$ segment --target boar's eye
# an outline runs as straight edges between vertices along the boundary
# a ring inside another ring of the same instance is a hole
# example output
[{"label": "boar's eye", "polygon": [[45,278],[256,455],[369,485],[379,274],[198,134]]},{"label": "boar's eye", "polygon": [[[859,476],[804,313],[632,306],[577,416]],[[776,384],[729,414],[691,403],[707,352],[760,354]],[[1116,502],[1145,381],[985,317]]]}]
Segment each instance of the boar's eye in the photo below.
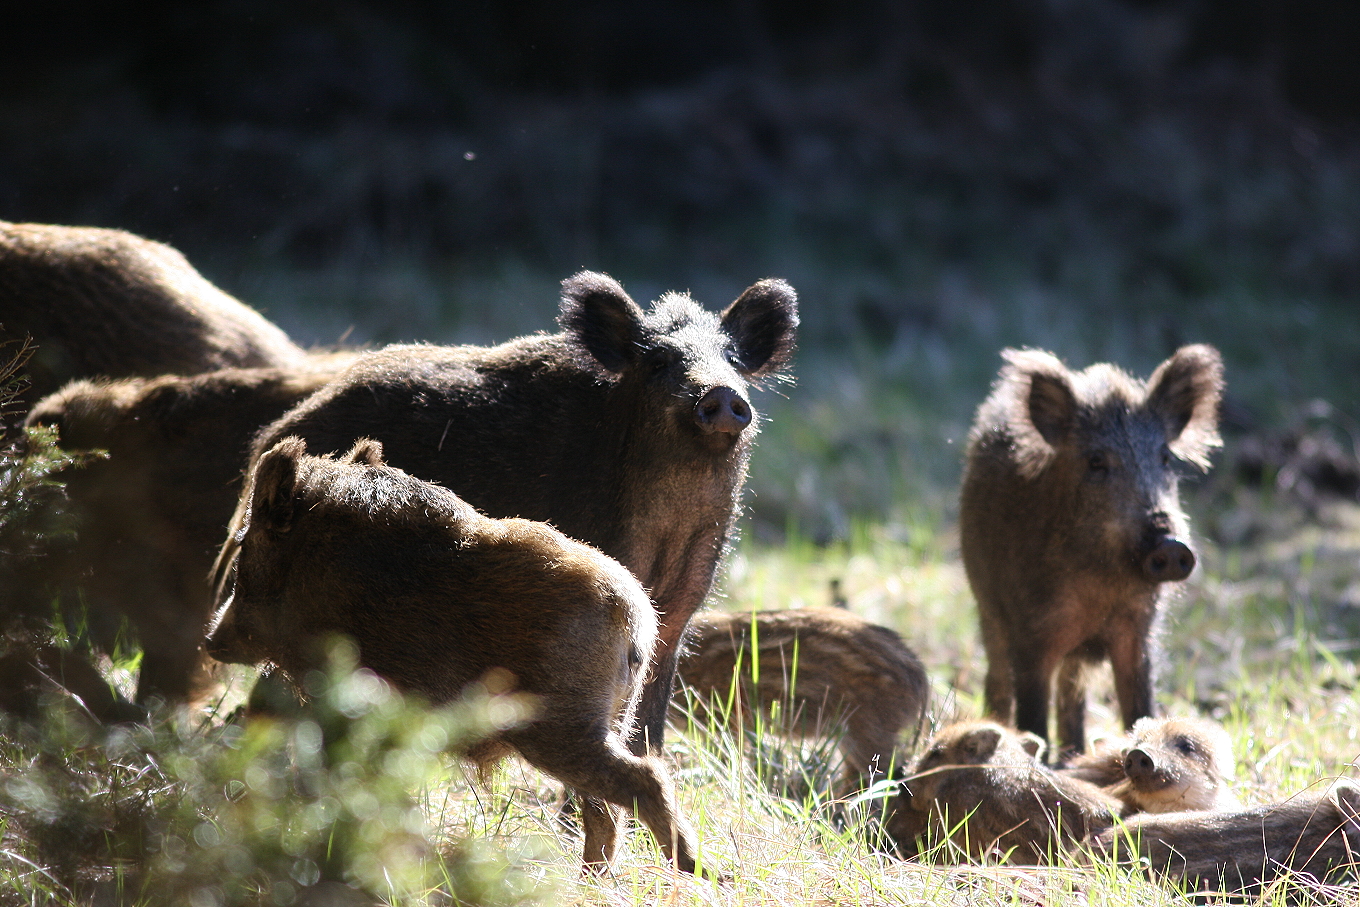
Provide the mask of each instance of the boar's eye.
[{"label": "boar's eye", "polygon": [[1105,451],[1093,451],[1087,455],[1087,463],[1088,469],[1091,473],[1102,474],[1107,473],[1109,469],[1109,457]]},{"label": "boar's eye", "polygon": [[1179,737],[1174,741],[1174,746],[1177,751],[1185,755],[1194,755],[1196,751],[1195,745],[1189,738],[1183,737]]},{"label": "boar's eye", "polygon": [[1161,463],[1164,468],[1170,466],[1172,461],[1172,455],[1169,447],[1164,444],[1160,451]]}]

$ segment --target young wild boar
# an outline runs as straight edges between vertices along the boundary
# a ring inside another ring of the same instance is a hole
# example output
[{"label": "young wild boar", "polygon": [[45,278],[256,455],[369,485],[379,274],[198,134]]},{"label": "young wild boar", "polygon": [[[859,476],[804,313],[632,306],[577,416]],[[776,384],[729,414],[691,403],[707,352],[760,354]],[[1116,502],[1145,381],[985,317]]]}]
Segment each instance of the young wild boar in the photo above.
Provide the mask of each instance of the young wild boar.
[{"label": "young wild boar", "polygon": [[1119,810],[1119,802],[1096,786],[1056,774],[1041,763],[1042,741],[1032,734],[1022,734],[990,721],[960,723],[945,727],[932,738],[888,805],[884,832],[902,857],[948,861],[962,858],[1022,864],[1047,864],[1056,862],[1094,834],[1112,825]]},{"label": "young wild boar", "polygon": [[84,605],[91,632],[102,646],[111,646],[125,620],[143,649],[137,700],[144,704],[154,697],[178,704],[199,694],[206,676],[200,669],[202,636],[215,599],[209,575],[241,490],[250,442],[256,432],[334,376],[353,354],[312,354],[298,367],[286,369],[226,369],[200,375],[75,382],[41,401],[30,414],[28,424],[56,426],[61,444],[71,451],[103,450],[108,456],[58,474],[66,486],[65,510],[74,523],[75,536],[56,536],[45,542],[45,556],[0,560],[0,610],[49,617],[54,596],[68,605]]},{"label": "young wild boar", "polygon": [[1162,813],[1196,810],[1233,810],[1242,807],[1230,787],[1235,769],[1231,740],[1224,727],[1206,719],[1182,718],[1139,718],[1127,739],[1100,742],[1094,752],[1076,757],[1058,772],[1068,777],[1079,778],[1104,788],[1124,804],[1124,815],[1141,812]]},{"label": "young wild boar", "polygon": [[804,609],[745,613],[701,610],[693,619],[678,669],[680,680],[693,694],[696,720],[702,724],[741,716],[750,725],[758,714],[785,733],[799,737],[840,737],[844,782],[837,787],[844,795],[864,788],[887,773],[904,730],[919,731],[931,689],[924,666],[896,632],[839,609]]},{"label": "young wild boar", "polygon": [[632,743],[636,752],[660,746],[681,639],[694,611],[703,603],[731,538],[758,420],[748,396],[748,383],[778,373],[791,359],[798,320],[795,293],[781,280],[764,280],[749,288],[719,316],[706,311],[684,295],[666,294],[646,312],[606,275],[584,272],[564,281],[559,334],[526,336],[495,347],[397,346],[362,356],[347,372],[261,433],[254,448],[257,455],[287,435],[299,435],[317,452],[341,451],[361,436],[381,441],[391,465],[455,489],[470,505],[493,517],[515,516],[543,521],[621,561],[650,591],[660,622],[658,643],[640,711],[641,733]]},{"label": "young wild boar", "polygon": [[997,385],[979,409],[968,442],[959,515],[963,563],[977,603],[988,667],[985,686],[987,708],[999,720],[1047,738],[1050,694],[1056,680],[1058,739],[1065,752],[1084,751],[1085,668],[1108,657],[1125,726],[1154,713],[1151,638],[1167,584],[1186,579],[1196,563],[1178,496],[1176,463],[1183,462],[1207,470],[1209,451],[1218,446],[1217,411],[1223,385],[1220,355],[1208,345],[1183,346],[1143,383],[1108,363],[1073,372],[1047,352],[1007,350]]},{"label": "young wild boar", "polygon": [[29,405],[74,378],[102,376],[119,377],[192,374],[228,367],[293,366],[305,355],[279,328],[202,277],[176,249],[118,230],[0,222],[0,343],[31,337],[38,347],[26,366],[31,383],[15,413],[20,420]]},{"label": "young wild boar", "polygon": [[313,664],[317,639],[337,632],[355,639],[360,663],[400,688],[439,704],[454,700],[467,685],[493,671],[510,672],[516,689],[535,698],[537,718],[471,754],[485,763],[509,747],[583,796],[586,864],[606,863],[614,852],[618,819],[609,803],[633,809],[682,871],[696,868],[692,834],[676,810],[670,780],[659,758],[633,756],[626,747],[658,623],[641,585],[619,563],[539,522],[487,519],[451,492],[383,464],[380,444],[365,438],[340,460],[307,456],[303,440],[286,437],[256,462],[242,527],[226,543],[237,555],[233,589],[208,635],[207,652],[221,660],[248,664],[271,663],[296,683]]},{"label": "young wild boar", "polygon": [[1355,872],[1355,864],[1360,861],[1360,785],[1340,780],[1324,793],[1301,793],[1279,804],[1227,811],[1188,812],[1133,816],[1096,836],[1093,849],[1097,857],[1143,862],[1153,872],[1180,882],[1190,889],[1243,892],[1288,876],[1305,876],[1309,882],[1327,882]]}]

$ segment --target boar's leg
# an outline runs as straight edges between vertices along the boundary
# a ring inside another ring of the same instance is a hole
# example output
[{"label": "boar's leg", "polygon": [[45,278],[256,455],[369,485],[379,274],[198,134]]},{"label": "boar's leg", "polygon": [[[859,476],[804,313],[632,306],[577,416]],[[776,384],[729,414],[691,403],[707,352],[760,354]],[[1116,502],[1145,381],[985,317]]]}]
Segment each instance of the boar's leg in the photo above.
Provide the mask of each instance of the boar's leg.
[{"label": "boar's leg", "polygon": [[1151,656],[1148,650],[1148,628],[1144,627],[1131,632],[1114,634],[1109,650],[1109,656],[1114,675],[1115,689],[1125,727],[1130,729],[1138,719],[1151,716],[1155,710],[1153,691]]},{"label": "boar's leg", "polygon": [[1086,680],[1087,660],[1078,654],[1070,654],[1060,663],[1056,684],[1056,707],[1058,723],[1059,762],[1085,751]]},{"label": "boar's leg", "polygon": [[652,658],[652,665],[639,704],[633,737],[629,741],[629,749],[638,756],[661,752],[665,729],[674,692],[674,680],[677,669],[680,642],[688,625],[689,618],[696,608],[690,608],[683,622],[678,622],[671,611],[664,616]]},{"label": "boar's leg", "polygon": [[617,846],[619,814],[616,808],[607,802],[595,798],[577,795],[584,834],[583,864],[586,870],[595,872],[602,871],[612,860]]},{"label": "boar's leg", "polygon": [[[550,734],[541,721],[530,729],[539,733],[512,735],[514,745],[531,764],[582,794],[584,804],[592,797],[633,810],[641,822],[652,832],[666,856],[682,871],[696,872],[696,855],[693,833],[678,811],[669,777],[659,760],[649,757],[638,757],[627,751],[619,737],[613,734],[572,732],[570,728],[553,728]],[[587,825],[587,848],[585,858],[587,862],[600,855],[602,831],[598,813],[594,817],[583,805],[583,821],[597,823],[593,830]],[[566,740],[579,741],[577,746],[563,745]]]},{"label": "boar's leg", "polygon": [[1008,635],[995,619],[980,613],[984,647],[987,657],[987,667],[984,692],[987,711],[998,723],[1010,725],[1014,717],[1015,692]]},{"label": "boar's leg", "polygon": [[1051,683],[1056,666],[1053,658],[1044,653],[1041,645],[1038,652],[1034,651],[1034,641],[1030,640],[1031,650],[1025,653],[1012,651],[1011,655],[1012,671],[1015,694],[1015,727],[1022,731],[1029,731],[1047,742]]}]

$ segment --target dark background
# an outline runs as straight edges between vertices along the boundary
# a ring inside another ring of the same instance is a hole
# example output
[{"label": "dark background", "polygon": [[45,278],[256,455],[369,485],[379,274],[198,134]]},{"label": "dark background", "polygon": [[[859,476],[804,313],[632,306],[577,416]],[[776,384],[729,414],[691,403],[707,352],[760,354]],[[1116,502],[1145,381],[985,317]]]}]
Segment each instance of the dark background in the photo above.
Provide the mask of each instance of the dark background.
[{"label": "dark background", "polygon": [[1182,342],[1214,342],[1229,362],[1229,427],[1247,432],[1285,426],[1314,398],[1358,414],[1360,257],[1360,4],[1314,0],[1012,0],[881,2],[464,3],[76,2],[7,10],[0,33],[0,219],[117,226],[177,245],[210,278],[265,312],[305,343],[492,340],[553,326],[556,281],[585,266],[611,271],[642,301],[666,289],[689,289],[710,307],[724,304],[760,276],[785,276],[799,289],[805,311],[797,386],[760,404],[773,417],[755,480],[757,517],[842,535],[855,515],[890,516],[913,501],[953,498],[959,443],[1006,346],[1045,346],[1077,365],[1108,358],[1144,375]]}]

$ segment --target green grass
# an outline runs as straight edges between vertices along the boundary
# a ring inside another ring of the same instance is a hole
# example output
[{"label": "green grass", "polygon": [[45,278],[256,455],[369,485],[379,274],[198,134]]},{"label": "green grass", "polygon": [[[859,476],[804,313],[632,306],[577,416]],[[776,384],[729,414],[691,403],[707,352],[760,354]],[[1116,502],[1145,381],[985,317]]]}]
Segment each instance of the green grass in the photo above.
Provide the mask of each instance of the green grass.
[{"label": "green grass", "polygon": [[[1179,903],[1171,888],[1109,865],[1029,869],[908,864],[875,852],[872,815],[823,798],[830,748],[824,740],[798,747],[765,728],[733,738],[721,728],[677,729],[667,744],[683,808],[699,830],[704,860],[731,878],[720,884],[673,875],[646,832],[633,828],[607,877],[580,877],[578,835],[560,815],[558,785],[512,758],[484,782],[446,752],[447,744],[496,720],[486,702],[443,713],[412,712],[378,682],[342,673],[315,687],[320,711],[302,725],[238,725],[228,717],[244,691],[238,676],[205,711],[158,718],[149,727],[99,731],[57,707],[40,731],[11,725],[0,745],[0,903],[97,904],[205,903],[210,904],[298,903],[307,883],[327,878],[360,887],[387,904],[894,904]],[[1249,804],[1272,802],[1339,776],[1354,775],[1360,744],[1349,592],[1360,541],[1360,508],[1337,506],[1310,520],[1288,501],[1236,489],[1232,504],[1266,527],[1268,542],[1242,547],[1205,539],[1201,568],[1166,615],[1160,702],[1168,712],[1207,713],[1227,725],[1236,745],[1238,794]],[[950,525],[924,517],[904,528],[857,521],[845,541],[822,547],[795,533],[777,547],[749,538],[733,554],[719,604],[736,609],[823,605],[835,578],[856,612],[899,629],[930,669],[933,682],[932,724],[979,715],[983,666],[972,609]],[[1098,684],[1092,705],[1095,732],[1118,732],[1108,681]],[[1189,496],[1192,509],[1217,501],[1221,490],[1204,485]]]}]

